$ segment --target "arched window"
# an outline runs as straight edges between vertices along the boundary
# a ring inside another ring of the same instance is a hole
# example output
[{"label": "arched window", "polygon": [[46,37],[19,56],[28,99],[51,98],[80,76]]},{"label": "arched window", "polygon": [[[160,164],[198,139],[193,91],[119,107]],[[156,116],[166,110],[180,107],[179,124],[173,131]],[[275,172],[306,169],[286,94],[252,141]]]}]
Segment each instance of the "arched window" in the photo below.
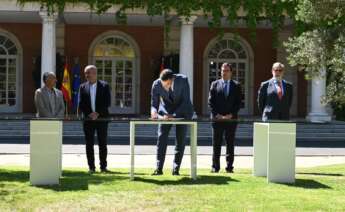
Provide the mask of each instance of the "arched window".
[{"label": "arched window", "polygon": [[249,56],[247,50],[243,44],[238,40],[234,38],[225,38],[216,40],[210,42],[208,50],[206,53],[207,65],[206,72],[207,70],[207,77],[208,89],[211,84],[214,81],[221,78],[221,66],[224,62],[231,63],[233,70],[233,74],[232,79],[237,81],[241,84],[242,92],[242,103],[241,108],[244,113],[248,113],[248,105],[247,101],[248,90],[247,85],[248,81],[249,61]]},{"label": "arched window", "polygon": [[132,58],[132,60],[135,56],[135,52],[133,48],[128,41],[127,42],[124,38],[117,36],[111,36],[107,37],[102,40],[95,46],[93,54],[94,57],[113,57]]},{"label": "arched window", "polygon": [[135,87],[136,69],[136,51],[134,46],[126,37],[115,34],[108,34],[97,39],[94,43],[92,53],[92,59],[98,70],[98,78],[109,83],[112,93],[112,104],[110,109],[112,113],[135,113],[135,103],[136,91]]},{"label": "arched window", "polygon": [[17,104],[18,91],[17,84],[18,54],[18,50],[16,45],[10,38],[5,35],[0,33],[0,107],[1,111],[6,112],[11,107],[15,107]]}]

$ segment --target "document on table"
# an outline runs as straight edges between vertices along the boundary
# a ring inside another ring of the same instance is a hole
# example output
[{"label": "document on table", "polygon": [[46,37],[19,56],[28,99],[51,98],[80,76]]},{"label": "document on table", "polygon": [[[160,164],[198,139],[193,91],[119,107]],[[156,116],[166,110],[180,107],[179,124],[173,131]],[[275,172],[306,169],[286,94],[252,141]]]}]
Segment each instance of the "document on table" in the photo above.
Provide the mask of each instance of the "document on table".
[{"label": "document on table", "polygon": [[184,120],[184,118],[176,118],[174,117],[165,119],[163,116],[160,115],[159,114],[157,119],[150,118],[150,120],[155,120],[159,121],[163,120],[172,121],[177,121]]}]

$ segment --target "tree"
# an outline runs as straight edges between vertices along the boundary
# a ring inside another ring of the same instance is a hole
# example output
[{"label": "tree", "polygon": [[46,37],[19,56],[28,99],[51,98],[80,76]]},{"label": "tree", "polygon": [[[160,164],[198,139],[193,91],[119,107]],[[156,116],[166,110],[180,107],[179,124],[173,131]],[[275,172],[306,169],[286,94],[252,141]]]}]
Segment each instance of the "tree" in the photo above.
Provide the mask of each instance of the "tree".
[{"label": "tree", "polygon": [[327,79],[327,86],[326,95],[323,99],[323,103],[330,103],[336,111],[345,109],[345,0],[299,0],[296,10],[295,20],[297,25],[302,27],[297,28],[297,35],[291,38],[284,44],[287,49],[289,63],[293,66],[298,66],[303,67],[306,72],[306,78],[310,79],[313,77],[322,77],[322,70],[326,71],[325,76]]}]

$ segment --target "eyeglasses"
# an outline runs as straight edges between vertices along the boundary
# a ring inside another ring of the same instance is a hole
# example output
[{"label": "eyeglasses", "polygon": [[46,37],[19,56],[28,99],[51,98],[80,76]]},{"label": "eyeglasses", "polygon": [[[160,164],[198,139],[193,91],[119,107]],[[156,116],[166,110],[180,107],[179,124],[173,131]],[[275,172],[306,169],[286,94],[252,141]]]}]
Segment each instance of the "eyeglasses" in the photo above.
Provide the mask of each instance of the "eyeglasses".
[{"label": "eyeglasses", "polygon": [[275,72],[283,72],[283,69],[274,69]]}]

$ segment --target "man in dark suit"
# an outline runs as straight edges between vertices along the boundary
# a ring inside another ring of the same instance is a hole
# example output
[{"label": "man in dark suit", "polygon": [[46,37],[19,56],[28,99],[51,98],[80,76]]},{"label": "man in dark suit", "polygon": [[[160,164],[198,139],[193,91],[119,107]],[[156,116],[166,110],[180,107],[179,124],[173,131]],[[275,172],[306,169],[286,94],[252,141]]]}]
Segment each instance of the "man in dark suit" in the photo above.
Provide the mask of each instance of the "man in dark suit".
[{"label": "man in dark suit", "polygon": [[[170,69],[166,69],[161,72],[160,78],[153,82],[151,93],[151,118],[156,119],[160,118],[165,119],[178,118],[191,119],[193,115],[193,107],[190,98],[190,89],[187,77],[181,74],[174,74]],[[157,157],[157,165],[153,175],[162,175],[163,173],[162,169],[164,164],[169,133],[172,126],[173,125],[165,124],[158,125]],[[187,131],[187,126],[183,125],[176,125],[176,138],[175,155],[172,175],[179,175],[180,165],[184,154],[186,133]]]},{"label": "man in dark suit", "polygon": [[85,68],[84,72],[87,82],[81,84],[79,94],[80,95],[79,106],[80,111],[83,113],[85,120],[83,126],[86,142],[86,150],[89,169],[89,173],[95,173],[94,150],[94,137],[96,131],[97,133],[99,149],[100,167],[101,172],[109,172],[107,169],[107,138],[108,122],[100,119],[108,118],[109,114],[108,109],[111,103],[110,89],[107,83],[103,81],[97,80],[97,69],[94,65],[90,65]]},{"label": "man in dark suit", "polygon": [[261,83],[258,93],[258,99],[257,99],[259,110],[262,114],[262,121],[273,120],[289,120],[290,116],[290,108],[292,103],[293,93],[293,87],[291,83],[283,80],[284,68],[284,64],[277,62],[272,65],[272,73],[273,77],[269,80]]},{"label": "man in dark suit", "polygon": [[215,121],[212,123],[213,131],[213,155],[212,168],[211,172],[218,173],[220,169],[220,162],[221,148],[224,134],[225,135],[226,147],[226,161],[227,165],[225,169],[228,173],[233,173],[234,150],[234,146],[235,134],[237,126],[236,120],[238,116],[238,112],[241,106],[241,88],[239,83],[231,79],[232,77],[233,70],[230,64],[226,63],[223,63],[221,69],[222,79],[217,80],[212,83],[210,89],[208,102],[211,110],[211,118]]}]

